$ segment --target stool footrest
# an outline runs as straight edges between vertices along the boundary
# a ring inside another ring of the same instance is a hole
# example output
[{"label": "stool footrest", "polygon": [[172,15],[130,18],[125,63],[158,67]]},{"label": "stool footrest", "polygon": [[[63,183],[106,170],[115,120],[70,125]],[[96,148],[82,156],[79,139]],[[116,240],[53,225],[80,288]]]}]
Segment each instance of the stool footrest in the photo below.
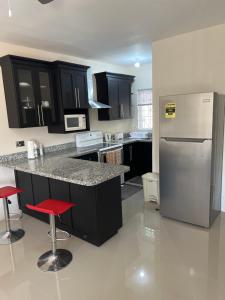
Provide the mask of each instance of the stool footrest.
[{"label": "stool footrest", "polygon": [[[71,234],[66,231],[61,230],[57,229],[56,230],[56,239],[57,241],[61,241],[68,240],[71,236]],[[49,231],[48,234],[49,237],[52,238],[51,231]]]},{"label": "stool footrest", "polygon": [[12,221],[17,221],[21,219],[22,219],[23,215],[23,213],[9,213],[9,220]]}]

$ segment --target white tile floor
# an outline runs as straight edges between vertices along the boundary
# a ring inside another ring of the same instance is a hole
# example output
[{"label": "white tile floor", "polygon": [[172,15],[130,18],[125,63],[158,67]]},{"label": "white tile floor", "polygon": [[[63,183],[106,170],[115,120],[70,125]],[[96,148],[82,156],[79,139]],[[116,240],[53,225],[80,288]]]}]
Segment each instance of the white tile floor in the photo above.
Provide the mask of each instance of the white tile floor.
[{"label": "white tile floor", "polygon": [[[25,215],[20,225],[27,231],[24,239],[10,246],[0,246],[0,300],[71,300],[140,300],[144,299],[165,300],[225,300],[225,215],[223,214],[217,219],[210,231],[163,218],[148,205],[143,206],[143,195],[142,191],[123,202],[124,224],[118,235],[99,248],[91,245],[73,236],[69,241],[59,243],[59,246],[68,249],[73,252],[74,258],[71,264],[66,268],[57,273],[44,273],[39,270],[36,265],[37,258],[44,252],[50,248],[50,243],[47,235],[48,225]],[[1,222],[0,227],[5,225]]]}]

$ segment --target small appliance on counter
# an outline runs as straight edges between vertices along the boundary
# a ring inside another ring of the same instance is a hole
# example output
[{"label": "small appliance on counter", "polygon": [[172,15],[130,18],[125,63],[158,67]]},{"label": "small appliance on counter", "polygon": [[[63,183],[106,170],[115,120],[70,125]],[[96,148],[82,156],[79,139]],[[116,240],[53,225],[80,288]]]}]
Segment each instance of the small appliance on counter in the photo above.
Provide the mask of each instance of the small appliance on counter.
[{"label": "small appliance on counter", "polygon": [[34,140],[31,140],[27,141],[27,158],[30,159],[34,159],[39,157],[37,156],[43,156],[44,154],[44,149],[43,145],[38,143],[38,142]]},{"label": "small appliance on counter", "polygon": [[64,115],[65,129],[66,132],[72,131],[76,131],[83,130],[87,129],[87,125],[86,118],[85,114],[71,114],[69,115]]},{"label": "small appliance on counter", "polygon": [[123,132],[119,132],[114,134],[114,139],[115,141],[122,140],[124,137],[124,133]]},{"label": "small appliance on counter", "polygon": [[110,133],[105,133],[104,136],[105,142],[111,142],[112,138],[112,134]]},{"label": "small appliance on counter", "polygon": [[33,140],[29,140],[28,142],[27,140],[27,155],[28,159],[34,159],[38,157],[38,147],[37,142]]},{"label": "small appliance on counter", "polygon": [[151,132],[149,131],[137,131],[133,132],[130,132],[130,137],[136,139],[146,139],[151,138]]}]

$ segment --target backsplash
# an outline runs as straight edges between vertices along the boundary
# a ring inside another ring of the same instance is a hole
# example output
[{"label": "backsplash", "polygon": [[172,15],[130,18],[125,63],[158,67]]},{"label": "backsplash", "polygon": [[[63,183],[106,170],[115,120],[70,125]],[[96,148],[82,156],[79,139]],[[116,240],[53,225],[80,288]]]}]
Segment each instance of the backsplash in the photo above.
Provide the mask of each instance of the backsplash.
[{"label": "backsplash", "polygon": [[[48,146],[44,148],[44,153],[49,153],[53,152],[58,151],[69,149],[73,147],[75,147],[75,142],[71,142],[71,143],[60,144],[58,145]],[[28,157],[27,156],[27,151],[23,151],[23,152],[14,153],[0,156],[0,161],[3,162],[15,160]]]}]

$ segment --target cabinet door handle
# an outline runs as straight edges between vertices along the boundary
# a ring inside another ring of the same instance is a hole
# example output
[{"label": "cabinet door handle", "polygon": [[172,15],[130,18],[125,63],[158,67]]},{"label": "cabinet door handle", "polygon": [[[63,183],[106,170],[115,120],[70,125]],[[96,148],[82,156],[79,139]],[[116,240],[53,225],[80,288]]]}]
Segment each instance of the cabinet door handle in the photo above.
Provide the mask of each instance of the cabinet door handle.
[{"label": "cabinet door handle", "polygon": [[76,108],[78,106],[78,102],[77,97],[76,88],[74,88],[74,92],[76,103]]},{"label": "cabinet door handle", "polygon": [[77,93],[78,97],[79,107],[79,109],[81,105],[80,104],[80,97],[79,88],[77,88]]},{"label": "cabinet door handle", "polygon": [[41,106],[41,110],[42,122],[43,126],[45,126],[45,124],[44,117],[42,103],[41,105],[40,108]]},{"label": "cabinet door handle", "polygon": [[124,118],[124,109],[123,104],[121,104],[122,108],[122,118]]},{"label": "cabinet door handle", "polygon": [[132,146],[129,146],[130,160],[131,162],[133,159],[133,155]]},{"label": "cabinet door handle", "polygon": [[37,105],[38,112],[38,116],[39,126],[41,126],[41,122],[40,111],[39,105]]}]

